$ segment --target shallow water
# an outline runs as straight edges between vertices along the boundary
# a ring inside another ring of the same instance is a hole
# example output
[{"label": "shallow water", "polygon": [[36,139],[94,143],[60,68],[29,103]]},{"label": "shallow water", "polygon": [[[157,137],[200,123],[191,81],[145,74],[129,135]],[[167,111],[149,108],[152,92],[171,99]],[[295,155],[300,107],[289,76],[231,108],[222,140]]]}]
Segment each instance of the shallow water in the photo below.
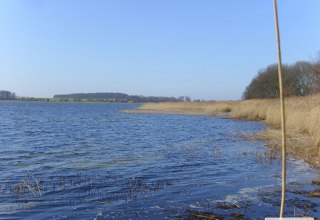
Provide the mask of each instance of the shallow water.
[{"label": "shallow water", "polygon": [[[280,159],[267,149],[264,142],[245,140],[241,134],[258,132],[266,128],[261,122],[244,121],[201,116],[133,114],[122,113],[120,110],[137,108],[132,104],[74,103],[0,102],[0,219],[165,219],[192,218],[195,212],[209,212],[224,216],[224,219],[235,219],[236,214],[247,219],[261,219],[268,216],[277,216],[279,212],[281,174]],[[312,180],[320,177],[319,172],[302,162],[290,158],[288,164],[288,194],[286,216],[305,215],[320,218],[319,198],[313,198],[307,195],[309,191],[318,190],[320,186],[312,185]],[[37,181],[41,186],[37,191]]]}]

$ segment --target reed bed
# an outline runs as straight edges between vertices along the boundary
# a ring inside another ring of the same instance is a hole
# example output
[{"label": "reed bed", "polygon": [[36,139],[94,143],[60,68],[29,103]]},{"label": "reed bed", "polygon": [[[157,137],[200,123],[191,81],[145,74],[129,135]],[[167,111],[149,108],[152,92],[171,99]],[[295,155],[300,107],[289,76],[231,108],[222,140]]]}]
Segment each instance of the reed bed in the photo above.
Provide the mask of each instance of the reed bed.
[{"label": "reed bed", "polygon": [[[274,129],[280,129],[280,101],[275,99],[258,99],[254,100],[234,101],[200,102],[189,102],[167,103],[151,103],[145,104],[138,108],[135,112],[154,113],[168,112],[182,114],[202,115],[211,116],[226,116],[237,119],[258,120],[262,120],[273,129],[260,134],[258,138],[264,139],[269,141],[269,143],[278,143],[276,144],[280,149],[280,132]],[[285,102],[286,110],[286,124],[289,137],[288,152],[293,155],[308,162],[316,167],[320,168],[320,94],[304,97],[294,97],[286,98]]]},{"label": "reed bed", "polygon": [[138,108],[138,111],[145,112],[149,111],[150,112],[170,112],[182,114],[202,115],[213,116],[220,116],[230,112],[234,102],[230,101],[231,102],[185,102],[163,103],[149,103],[145,104]]}]

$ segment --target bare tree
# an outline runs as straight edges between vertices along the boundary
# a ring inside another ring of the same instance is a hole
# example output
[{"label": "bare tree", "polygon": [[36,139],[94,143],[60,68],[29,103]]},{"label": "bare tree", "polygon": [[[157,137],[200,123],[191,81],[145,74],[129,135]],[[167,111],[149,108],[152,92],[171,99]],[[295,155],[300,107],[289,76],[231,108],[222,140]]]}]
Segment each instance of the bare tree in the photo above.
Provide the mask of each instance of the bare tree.
[{"label": "bare tree", "polygon": [[[283,65],[283,72],[284,94],[286,96],[304,96],[312,94],[320,91],[320,59],[318,59],[317,62],[312,63],[304,61],[299,61],[292,65]],[[258,74],[247,87],[243,94],[243,99],[268,98],[278,98],[279,96],[278,70],[276,64],[273,64],[259,71]]]}]

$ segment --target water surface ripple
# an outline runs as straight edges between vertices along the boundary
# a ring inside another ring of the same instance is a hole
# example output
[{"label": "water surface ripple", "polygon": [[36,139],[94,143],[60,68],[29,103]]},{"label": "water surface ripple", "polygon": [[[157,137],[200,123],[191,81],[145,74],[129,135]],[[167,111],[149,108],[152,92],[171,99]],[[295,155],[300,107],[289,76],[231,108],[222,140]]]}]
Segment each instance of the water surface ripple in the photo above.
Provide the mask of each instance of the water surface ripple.
[{"label": "water surface ripple", "polygon": [[[278,157],[274,158],[261,141],[250,141],[240,137],[240,134],[262,131],[266,127],[260,122],[245,121],[214,117],[152,114],[126,114],[120,110],[137,108],[134,104],[76,103],[6,102],[0,102],[0,219],[191,219],[198,213],[213,213],[228,219],[262,219],[267,216],[277,216],[279,212],[281,173],[280,161]],[[288,194],[286,215],[293,216],[293,214],[320,217],[319,198],[314,198],[308,195],[309,191],[319,190],[319,186],[312,184],[312,180],[320,177],[319,172],[301,161],[290,158],[288,164]]]}]

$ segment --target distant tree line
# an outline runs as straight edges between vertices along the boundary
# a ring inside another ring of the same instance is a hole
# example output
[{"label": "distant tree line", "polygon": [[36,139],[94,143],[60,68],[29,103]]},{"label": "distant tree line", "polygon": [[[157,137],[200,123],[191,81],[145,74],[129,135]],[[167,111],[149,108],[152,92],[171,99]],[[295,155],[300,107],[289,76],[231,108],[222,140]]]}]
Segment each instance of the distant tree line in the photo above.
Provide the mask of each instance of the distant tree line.
[{"label": "distant tree line", "polygon": [[[284,96],[304,96],[320,92],[320,53],[319,56],[314,62],[309,62],[303,61],[297,62],[291,65],[283,65],[283,74]],[[247,87],[244,92],[242,98],[245,99],[254,99],[279,98],[279,87],[278,72],[278,68],[277,64],[272,64],[264,69],[260,70],[255,78],[251,82]]]},{"label": "distant tree line", "polygon": [[75,94],[70,94],[54,95],[55,100],[56,99],[77,99],[79,100],[84,99],[93,100],[97,100],[106,101],[104,100],[119,102],[132,102],[136,103],[155,102],[170,102],[187,101],[191,101],[191,98],[187,96],[182,96],[178,98],[172,97],[161,97],[151,96],[145,97],[147,96],[130,95],[122,93],[73,93]]},{"label": "distant tree line", "polygon": [[2,90],[0,90],[0,100],[15,100],[17,98],[15,93],[13,92]]}]

